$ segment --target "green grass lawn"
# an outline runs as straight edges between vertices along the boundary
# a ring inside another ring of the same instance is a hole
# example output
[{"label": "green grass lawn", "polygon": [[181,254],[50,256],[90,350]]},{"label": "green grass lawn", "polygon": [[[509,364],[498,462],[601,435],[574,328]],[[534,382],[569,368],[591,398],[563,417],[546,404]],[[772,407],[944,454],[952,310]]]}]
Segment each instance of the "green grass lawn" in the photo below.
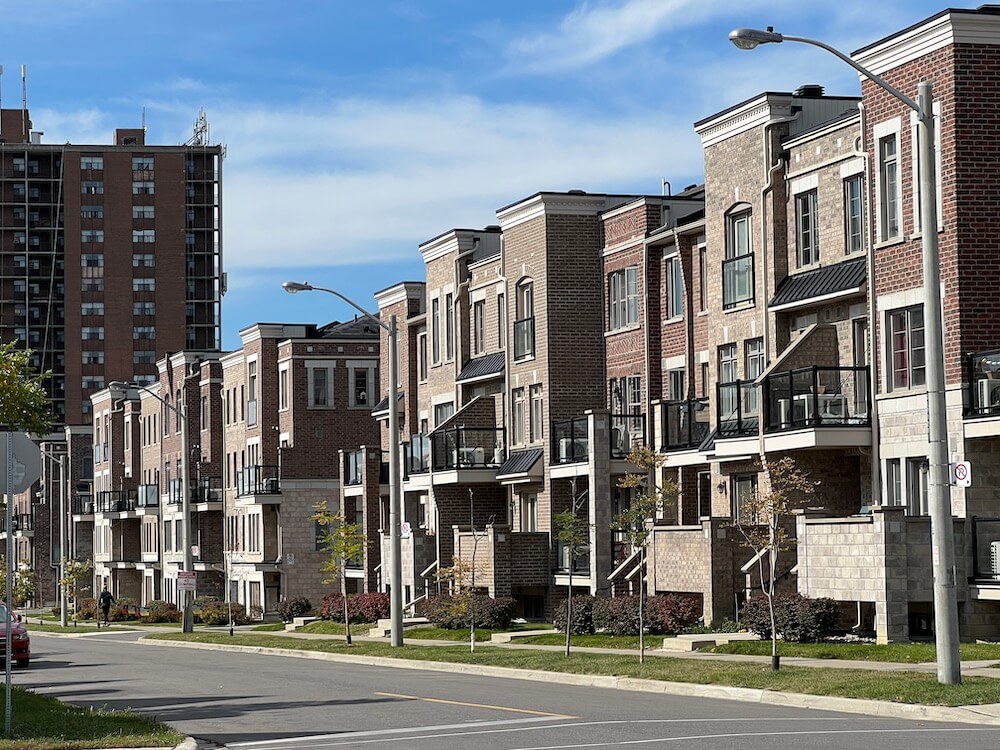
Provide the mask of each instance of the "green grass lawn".
[{"label": "green grass lawn", "polygon": [[[80,748],[95,748],[173,747],[183,740],[183,736],[162,723],[156,722],[130,711],[93,710],[69,705],[52,698],[35,694],[15,687],[12,692],[12,736],[0,738],[0,750],[70,750]],[[6,715],[0,701],[0,718]]]},{"label": "green grass lawn", "polygon": [[[571,645],[598,648],[611,648],[632,649],[639,650],[639,636],[619,636],[604,634],[594,634],[592,635],[571,635]],[[515,639],[516,644],[539,645],[565,645],[565,633],[554,632],[554,633]],[[645,638],[645,645],[647,649],[660,647],[664,636],[655,636],[647,634]]]},{"label": "green grass lawn", "polygon": [[[36,621],[23,623],[30,633],[39,632],[62,633],[70,634],[88,632],[98,632],[94,624],[81,624],[75,627],[71,624],[65,627],[58,624],[54,624],[48,623],[40,624]],[[115,625],[106,628],[102,627],[99,632],[117,632],[128,631],[128,628]]]},{"label": "green grass lawn", "polygon": [[[867,643],[786,643],[778,641],[779,654],[783,656],[831,659],[909,663],[933,662],[936,658],[935,646],[931,643],[896,643],[880,645]],[[707,650],[715,653],[769,655],[771,651],[771,641],[739,641],[714,647]],[[960,647],[961,660],[972,661],[1000,659],[1000,644],[962,643]]]},{"label": "green grass lawn", "polygon": [[506,649],[483,645],[472,654],[466,645],[444,646],[422,646],[410,641],[401,649],[379,642],[357,642],[350,650],[342,640],[297,640],[265,634],[238,634],[231,638],[226,634],[212,633],[175,634],[162,633],[146,637],[153,639],[241,645],[333,653],[368,655],[419,660],[477,664],[568,673],[624,676],[667,681],[723,685],[798,693],[839,696],[861,699],[940,705],[990,704],[1000,702],[1000,680],[983,677],[966,678],[963,685],[939,685],[934,674],[915,672],[881,672],[824,668],[784,667],[775,673],[765,664],[683,659],[655,656],[640,664],[636,655],[576,653],[567,658],[559,652]]},{"label": "green grass lawn", "polygon": [[[407,628],[404,633],[404,639],[409,638],[420,640],[439,640],[469,643],[470,634],[468,629],[453,630],[429,626]],[[493,632],[501,632],[478,628],[476,628],[476,642],[489,642]]]},{"label": "green grass lawn", "polygon": [[[346,629],[344,624],[328,620],[318,620],[298,629],[294,632],[315,633],[337,635],[346,635]],[[351,623],[351,632],[352,636],[367,635],[369,631],[375,625],[368,623]]]},{"label": "green grass lawn", "polygon": [[253,631],[268,632],[285,631],[285,623],[280,622],[278,623],[268,623],[257,626],[253,628]]}]

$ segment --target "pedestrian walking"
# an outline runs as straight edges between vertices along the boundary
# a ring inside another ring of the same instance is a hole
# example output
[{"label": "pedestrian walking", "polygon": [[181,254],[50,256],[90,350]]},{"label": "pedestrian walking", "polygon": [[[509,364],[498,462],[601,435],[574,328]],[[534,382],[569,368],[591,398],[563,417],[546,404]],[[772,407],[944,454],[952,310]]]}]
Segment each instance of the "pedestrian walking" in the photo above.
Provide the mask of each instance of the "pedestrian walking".
[{"label": "pedestrian walking", "polygon": [[109,625],[109,612],[111,607],[116,601],[114,597],[105,586],[99,596],[99,606],[103,615],[103,621],[105,625]]}]

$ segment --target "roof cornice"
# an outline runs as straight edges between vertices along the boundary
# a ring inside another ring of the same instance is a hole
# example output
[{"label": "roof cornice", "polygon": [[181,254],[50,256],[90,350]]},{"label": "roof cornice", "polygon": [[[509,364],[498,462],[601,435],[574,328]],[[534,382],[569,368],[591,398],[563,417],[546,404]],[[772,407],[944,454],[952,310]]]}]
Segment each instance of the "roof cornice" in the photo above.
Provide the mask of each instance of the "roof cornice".
[{"label": "roof cornice", "polygon": [[695,124],[695,130],[702,140],[703,148],[711,146],[738,134],[751,130],[778,118],[789,117],[792,113],[793,95],[784,93],[765,93]]}]

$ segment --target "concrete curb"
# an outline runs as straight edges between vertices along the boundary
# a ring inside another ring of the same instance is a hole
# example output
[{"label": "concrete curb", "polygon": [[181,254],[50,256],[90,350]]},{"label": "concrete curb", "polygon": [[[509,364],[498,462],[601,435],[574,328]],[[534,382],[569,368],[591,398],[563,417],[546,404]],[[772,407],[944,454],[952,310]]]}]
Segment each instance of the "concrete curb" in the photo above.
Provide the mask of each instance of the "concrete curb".
[{"label": "concrete curb", "polygon": [[561,683],[581,686],[720,699],[876,716],[886,718],[920,719],[930,721],[967,723],[1000,726],[1000,709],[996,706],[973,706],[949,707],[780,692],[758,689],[691,683],[679,683],[626,677],[590,675],[442,662],[433,662],[370,656],[337,654],[278,648],[139,639],[139,645],[225,651],[300,658],[393,668],[456,673],[551,683],[555,674]]}]

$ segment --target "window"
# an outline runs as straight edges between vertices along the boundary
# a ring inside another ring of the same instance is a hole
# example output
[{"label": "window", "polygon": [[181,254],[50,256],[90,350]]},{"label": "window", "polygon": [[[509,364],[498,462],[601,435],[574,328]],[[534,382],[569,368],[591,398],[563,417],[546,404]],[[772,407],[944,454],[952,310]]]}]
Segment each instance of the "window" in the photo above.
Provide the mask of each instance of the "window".
[{"label": "window", "polygon": [[132,230],[132,242],[141,244],[148,243],[155,243],[155,230],[149,229],[144,230]]},{"label": "window", "polygon": [[675,369],[668,371],[668,400],[673,401],[680,401],[685,400],[686,393],[685,390],[685,369]]},{"label": "window", "polygon": [[818,211],[818,193],[815,189],[795,196],[797,231],[797,261],[799,267],[807,266],[819,262]]},{"label": "window", "polygon": [[530,439],[531,443],[543,440],[543,426],[544,422],[543,413],[543,392],[541,383],[530,386],[529,390],[530,398],[530,417],[529,421]]},{"label": "window", "polygon": [[666,260],[665,278],[666,282],[666,315],[668,319],[681,317],[684,311],[683,296],[684,291],[680,257],[675,255]]},{"label": "window", "polygon": [[104,243],[104,230],[82,230],[81,235],[81,242],[86,243]]},{"label": "window", "polygon": [[473,354],[478,355],[485,351],[485,300],[481,300],[473,303],[473,318],[472,322],[473,328]]},{"label": "window", "polygon": [[81,332],[83,340],[104,340],[104,327],[82,327]]},{"label": "window", "polygon": [[132,286],[134,292],[151,292],[155,291],[155,279],[151,278],[138,278],[133,279]]},{"label": "window", "polygon": [[906,459],[907,480],[906,484],[908,515],[929,515],[927,490],[928,486],[928,479],[927,460],[923,457]]},{"label": "window", "polygon": [[150,268],[155,267],[155,256],[152,254],[133,254],[132,261],[133,268]]},{"label": "window", "polygon": [[151,351],[133,351],[133,360],[134,364],[138,364],[151,365],[155,364],[155,352],[150,350]]},{"label": "window", "polygon": [[897,148],[897,134],[890,134],[879,139],[878,144],[879,188],[879,206],[880,210],[879,233],[880,240],[885,241],[901,236],[900,215],[900,177]]},{"label": "window", "polygon": [[436,404],[434,407],[434,413],[435,427],[439,427],[454,414],[454,402],[448,402],[446,403]]},{"label": "window", "polygon": [[99,390],[104,388],[104,377],[84,377],[82,380],[82,390]]},{"label": "window", "polygon": [[283,410],[288,408],[288,378],[289,372],[288,367],[284,367],[279,370],[279,409]]},{"label": "window", "polygon": [[534,304],[533,281],[529,279],[518,282],[516,289],[515,311],[516,317],[514,325],[514,360],[534,356],[535,331],[534,326]]},{"label": "window", "polygon": [[142,194],[146,195],[150,195],[154,194],[154,183],[151,181],[132,181],[132,195],[138,195]]},{"label": "window", "polygon": [[82,365],[104,365],[104,351],[84,351],[82,354]]},{"label": "window", "polygon": [[[763,338],[756,338],[745,341],[745,380],[753,382],[763,373],[765,366],[763,343]],[[758,408],[758,388],[749,386],[744,392],[744,415],[756,415]]]},{"label": "window", "polygon": [[249,401],[257,401],[257,360],[250,360],[247,364],[247,375],[248,397]]},{"label": "window", "polygon": [[85,268],[92,268],[103,267],[104,263],[104,258],[103,254],[83,254],[81,257],[81,266]]},{"label": "window", "polygon": [[900,459],[894,458],[885,460],[885,481],[886,503],[890,506],[898,506],[902,504],[901,485],[901,474]]},{"label": "window", "polygon": [[432,351],[433,363],[436,364],[440,362],[440,300],[435,298],[432,302],[431,327],[432,347]]},{"label": "window", "polygon": [[862,176],[858,174],[848,178],[844,182],[845,246],[845,250],[848,254],[861,251],[863,247],[863,214]]},{"label": "window", "polygon": [[422,383],[428,379],[428,361],[427,338],[426,332],[423,332],[418,335],[419,359],[419,378]]},{"label": "window", "polygon": [[445,323],[446,329],[445,333],[446,339],[446,358],[449,362],[454,359],[455,341],[455,323],[453,294],[449,293],[445,297]]},{"label": "window", "polygon": [[81,304],[81,314],[84,316],[104,316],[104,303],[96,303],[86,302]]},{"label": "window", "polygon": [[512,443],[516,445],[523,444],[525,439],[525,394],[523,388],[513,389],[512,396],[512,413],[511,415]]},{"label": "window", "polygon": [[754,300],[754,272],[751,233],[751,213],[747,210],[742,210],[729,216],[727,222],[727,238],[725,256],[722,266],[723,278],[723,309],[730,309],[742,304],[752,304]]},{"label": "window", "polygon": [[748,500],[752,499],[757,489],[757,477],[754,473],[753,475],[737,475],[732,477],[731,482],[731,494],[733,506],[733,515],[734,519],[741,519],[749,521],[752,523],[756,520],[752,518],[746,518],[746,513],[744,508]]},{"label": "window", "polygon": [[81,181],[81,194],[104,194],[104,183],[101,181]]},{"label": "window", "polygon": [[924,327],[922,305],[889,312],[889,341],[891,368],[891,389],[905,389],[924,385],[926,381]]},{"label": "window", "polygon": [[84,278],[81,283],[81,292],[103,292],[104,288],[104,282],[102,278]]},{"label": "window", "polygon": [[498,345],[501,350],[506,350],[505,331],[506,318],[505,301],[505,295],[501,293],[497,298],[497,323]]},{"label": "window", "polygon": [[349,371],[351,380],[350,391],[350,406],[363,407],[369,405],[369,369],[365,368],[353,368]]},{"label": "window", "polygon": [[609,330],[615,330],[638,324],[639,320],[639,310],[637,284],[638,272],[638,267],[630,267],[610,274],[608,278],[609,312]]},{"label": "window", "polygon": [[103,205],[81,205],[81,219],[99,219],[103,218]]},{"label": "window", "polygon": [[699,290],[699,311],[703,311],[707,310],[707,248],[705,242],[704,237],[700,237],[698,246]]},{"label": "window", "polygon": [[150,340],[155,339],[155,326],[135,326],[133,329],[133,340]]},{"label": "window", "polygon": [[729,343],[719,347],[718,351],[719,363],[719,370],[718,381],[721,383],[730,383],[736,381],[738,377],[737,343]]},{"label": "window", "polygon": [[146,171],[154,169],[154,157],[151,155],[132,156],[132,171]]},{"label": "window", "polygon": [[155,302],[138,302],[133,304],[133,316],[151,316],[155,315]]},{"label": "window", "polygon": [[203,394],[200,401],[200,414],[201,430],[204,431],[209,428],[209,420],[208,397]]},{"label": "window", "polygon": [[537,515],[537,494],[520,495],[520,530],[523,532],[535,532],[538,530]]},{"label": "window", "polygon": [[81,170],[92,170],[90,169],[101,170],[104,168],[103,161],[103,157],[98,155],[81,155],[81,161],[80,166]]},{"label": "window", "polygon": [[[309,407],[326,407],[332,405],[329,392],[329,369],[320,367],[316,367],[308,369],[309,389]],[[255,398],[255,384],[251,391],[251,399]]]},{"label": "window", "polygon": [[142,206],[132,206],[132,219],[155,219],[155,207],[151,205],[144,205]]}]

